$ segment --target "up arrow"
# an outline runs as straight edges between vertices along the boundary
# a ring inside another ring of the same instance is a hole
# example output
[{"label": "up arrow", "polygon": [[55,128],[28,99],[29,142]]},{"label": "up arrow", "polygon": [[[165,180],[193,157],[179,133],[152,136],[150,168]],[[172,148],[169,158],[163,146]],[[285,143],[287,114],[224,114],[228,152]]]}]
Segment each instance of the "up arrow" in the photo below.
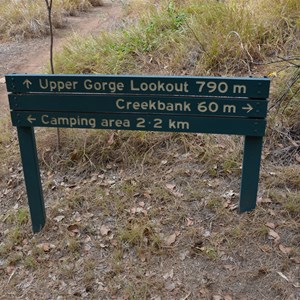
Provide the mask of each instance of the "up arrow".
[{"label": "up arrow", "polygon": [[32,83],[29,79],[27,79],[23,82],[23,86],[24,84],[27,88],[28,89],[31,87],[29,86],[33,84]]},{"label": "up arrow", "polygon": [[33,121],[36,121],[36,118],[33,118],[32,115],[30,115],[27,117],[28,123],[29,121],[32,125]]},{"label": "up arrow", "polygon": [[247,110],[247,114],[248,113],[253,110],[253,108],[248,102],[246,107],[242,107],[243,110]]}]

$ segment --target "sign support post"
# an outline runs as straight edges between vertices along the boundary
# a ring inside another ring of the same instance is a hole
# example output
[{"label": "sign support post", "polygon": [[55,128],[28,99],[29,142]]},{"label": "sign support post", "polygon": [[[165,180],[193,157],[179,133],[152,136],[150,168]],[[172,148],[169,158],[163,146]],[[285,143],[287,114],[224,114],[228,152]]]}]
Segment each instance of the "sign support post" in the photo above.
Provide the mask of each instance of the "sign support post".
[{"label": "sign support post", "polygon": [[244,147],[241,184],[240,195],[239,211],[242,212],[253,210],[256,206],[256,202],[258,187],[259,176],[261,156],[263,141],[263,137],[249,136],[245,136]]},{"label": "sign support post", "polygon": [[18,137],[22,162],[26,188],[27,192],[31,218],[32,222],[32,228],[34,233],[39,232],[44,226],[46,217],[45,212],[44,202],[40,176],[39,165],[36,147],[35,136],[33,127],[21,127],[17,126]]}]

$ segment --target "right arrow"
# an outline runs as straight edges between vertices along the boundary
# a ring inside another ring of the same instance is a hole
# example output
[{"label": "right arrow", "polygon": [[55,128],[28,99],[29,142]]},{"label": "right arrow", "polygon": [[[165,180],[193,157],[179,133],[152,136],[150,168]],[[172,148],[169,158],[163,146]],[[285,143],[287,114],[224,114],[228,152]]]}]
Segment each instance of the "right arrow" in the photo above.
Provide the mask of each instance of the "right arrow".
[{"label": "right arrow", "polygon": [[248,103],[246,107],[242,107],[243,110],[247,110],[247,114],[248,113],[253,110],[253,107]]},{"label": "right arrow", "polygon": [[32,115],[30,115],[27,117],[28,123],[29,121],[32,125],[33,121],[36,121],[36,118],[33,118]]}]

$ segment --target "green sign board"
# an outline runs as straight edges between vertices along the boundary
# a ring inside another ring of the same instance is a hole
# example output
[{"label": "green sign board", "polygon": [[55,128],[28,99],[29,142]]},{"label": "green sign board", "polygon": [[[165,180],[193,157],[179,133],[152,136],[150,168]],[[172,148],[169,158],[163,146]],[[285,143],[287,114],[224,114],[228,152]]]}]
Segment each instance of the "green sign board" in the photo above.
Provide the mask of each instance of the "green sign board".
[{"label": "green sign board", "polygon": [[85,75],[40,75],[14,74],[6,76],[6,80],[13,125],[17,127],[25,180],[32,220],[33,232],[39,232],[45,224],[45,212],[33,127],[51,127],[105,129],[157,131],[201,133],[232,134],[245,136],[243,167],[239,211],[248,211],[255,208],[258,184],[262,144],[262,138],[265,132],[270,80],[266,78],[189,77],[185,76],[147,76]]},{"label": "green sign board", "polygon": [[266,121],[263,119],[252,119],[240,118],[242,119],[232,118],[229,123],[227,118],[213,118],[189,116],[180,116],[140,114],[115,114],[87,113],[43,112],[25,111],[27,112],[11,112],[13,125],[17,126],[34,127],[53,127],[76,128],[108,129],[154,131],[207,133],[264,136]]},{"label": "green sign board", "polygon": [[185,96],[171,97],[144,96],[130,95],[97,95],[87,94],[83,95],[77,94],[37,94],[33,94],[9,95],[10,106],[15,110],[30,110],[33,106],[35,110],[46,111],[84,112],[135,113],[161,114],[176,115],[219,116],[231,117],[262,118],[266,116],[267,108],[267,101],[263,100],[245,99],[236,99],[232,97],[227,98],[205,97],[189,97]]},{"label": "green sign board", "polygon": [[237,78],[215,77],[199,77],[177,76],[134,76],[92,75],[29,75],[25,76],[16,74],[12,76],[7,76],[7,88],[9,92],[30,93],[66,93],[101,94],[116,94],[157,95],[177,95],[186,96],[190,95],[201,96],[236,97],[266,99],[269,95],[269,78]]}]

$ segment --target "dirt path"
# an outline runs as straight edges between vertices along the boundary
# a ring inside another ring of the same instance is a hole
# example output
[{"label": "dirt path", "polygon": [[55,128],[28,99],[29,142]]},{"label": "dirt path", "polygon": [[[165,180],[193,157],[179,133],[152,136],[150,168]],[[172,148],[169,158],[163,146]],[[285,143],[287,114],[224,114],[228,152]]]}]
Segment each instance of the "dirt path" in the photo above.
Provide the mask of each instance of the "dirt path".
[{"label": "dirt path", "polygon": [[[8,112],[8,102],[6,89],[3,74],[14,73],[42,73],[44,65],[47,65],[49,58],[49,37],[45,37],[47,38],[28,40],[28,41],[5,43],[0,44],[0,116]],[[86,35],[90,34],[95,35],[102,31],[111,30],[121,25],[122,4],[118,1],[104,1],[104,6],[94,8],[90,11],[82,14],[78,17],[69,17],[67,20],[68,24],[66,28],[62,30],[57,30],[54,37],[55,51],[59,51],[63,46],[64,42],[74,33],[78,33],[82,35]]]}]

